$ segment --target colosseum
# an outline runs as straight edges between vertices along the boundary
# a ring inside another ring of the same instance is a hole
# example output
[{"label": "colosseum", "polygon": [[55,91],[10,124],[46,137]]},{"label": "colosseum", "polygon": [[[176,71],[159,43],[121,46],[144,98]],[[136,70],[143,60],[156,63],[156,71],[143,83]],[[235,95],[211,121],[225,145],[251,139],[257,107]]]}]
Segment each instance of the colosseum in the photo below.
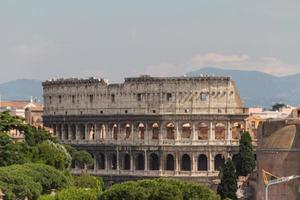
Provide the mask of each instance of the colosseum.
[{"label": "colosseum", "polygon": [[146,75],[138,77],[126,78],[124,83],[108,84],[105,80],[93,78],[87,79],[74,79],[76,78],[50,80],[43,82],[44,98],[45,103],[43,120],[45,125],[52,128],[56,136],[64,143],[89,151],[95,160],[95,164],[91,166],[79,166],[73,163],[73,172],[78,173],[85,169],[93,174],[101,176],[107,181],[113,182],[141,178],[162,177],[171,177],[194,180],[204,183],[211,184],[218,174],[218,169],[227,157],[234,157],[238,150],[239,133],[245,128],[245,120],[248,115],[248,111],[244,107],[234,82],[228,77],[203,76],[199,77],[151,77]]}]

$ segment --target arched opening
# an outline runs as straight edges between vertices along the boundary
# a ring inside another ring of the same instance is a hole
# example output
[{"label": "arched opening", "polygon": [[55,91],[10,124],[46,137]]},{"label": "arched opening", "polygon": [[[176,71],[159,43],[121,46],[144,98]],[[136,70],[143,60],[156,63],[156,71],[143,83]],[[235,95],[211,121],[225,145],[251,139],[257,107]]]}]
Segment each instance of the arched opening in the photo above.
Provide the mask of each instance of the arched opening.
[{"label": "arched opening", "polygon": [[216,124],[215,129],[215,139],[220,140],[224,140],[225,138],[225,125],[221,123],[217,123],[219,124]]},{"label": "arched opening", "polygon": [[191,160],[189,155],[185,154],[182,156],[181,165],[181,170],[184,171],[191,171]]},{"label": "arched opening", "polygon": [[159,127],[158,123],[154,123],[152,126],[152,139],[156,139],[155,140],[159,139]]},{"label": "arched opening", "polygon": [[70,139],[68,138],[69,132],[68,125],[66,124],[63,126],[64,128],[63,127],[64,131],[63,130],[64,134],[63,139],[66,140]]},{"label": "arched opening", "polygon": [[116,170],[117,168],[117,158],[116,154],[112,154],[111,157],[111,168],[112,170]]},{"label": "arched opening", "polygon": [[220,154],[217,154],[214,159],[214,169],[215,171],[219,171],[221,167],[225,161],[224,157]]},{"label": "arched opening", "polygon": [[97,158],[97,163],[98,169],[103,170],[105,169],[105,155],[101,153],[100,153]]},{"label": "arched opening", "polygon": [[159,161],[159,158],[157,154],[153,153],[151,155],[150,153],[149,162],[149,170],[159,170],[159,163],[160,165]]},{"label": "arched opening", "polygon": [[164,169],[172,171],[175,169],[174,162],[174,156],[172,154],[168,154],[166,158],[166,168]]},{"label": "arched opening", "polygon": [[130,162],[130,155],[129,154],[125,154],[124,157],[124,161],[123,165],[124,163],[124,168],[122,169],[126,170],[130,170],[131,165]]},{"label": "arched opening", "polygon": [[57,127],[54,123],[52,126],[53,131],[53,135],[56,136],[57,132]]},{"label": "arched opening", "polygon": [[191,134],[191,125],[188,123],[186,123],[182,125],[182,137],[183,139],[187,139],[190,138]]},{"label": "arched opening", "polygon": [[144,155],[140,153],[140,154],[137,155],[135,162],[136,166],[135,164],[135,169],[138,170],[144,170],[145,168],[145,162]]},{"label": "arched opening", "polygon": [[198,139],[201,140],[207,140],[208,138],[208,129],[209,131],[208,126],[206,123],[200,123],[198,129]]},{"label": "arched opening", "polygon": [[117,140],[118,138],[118,129],[117,124],[113,124],[112,129],[112,135],[114,140]]},{"label": "arched opening", "polygon": [[240,134],[242,126],[240,123],[236,122],[234,124],[233,122],[232,129],[232,139],[237,139],[237,141],[240,137]]},{"label": "arched opening", "polygon": [[234,154],[232,157],[232,162],[234,163],[235,167],[236,167],[238,159],[238,154]]},{"label": "arched opening", "polygon": [[145,127],[143,123],[140,123],[138,126],[138,139],[143,140],[144,140],[144,137]]},{"label": "arched opening", "polygon": [[90,140],[90,141],[95,139],[95,129],[94,125],[90,124],[88,127],[89,132],[88,133],[89,135],[88,140]]},{"label": "arched opening", "polygon": [[76,127],[73,123],[73,125],[71,125],[71,140],[76,140]]},{"label": "arched opening", "polygon": [[168,123],[166,127],[167,131],[167,139],[173,139],[174,141],[175,137],[175,127],[173,123],[169,123],[169,125]]},{"label": "arched opening", "polygon": [[104,124],[103,124],[101,125],[100,126],[100,139],[105,139],[106,135],[106,129]]},{"label": "arched opening", "polygon": [[62,139],[62,126],[59,124],[57,128],[58,136],[59,139]]},{"label": "arched opening", "polygon": [[131,132],[131,128],[130,124],[125,124],[125,128],[124,126],[125,132],[125,140],[131,139],[130,138]]},{"label": "arched opening", "polygon": [[85,125],[81,124],[80,126],[79,124],[79,139],[81,140],[85,140]]},{"label": "arched opening", "polygon": [[201,154],[200,156],[199,154],[198,161],[198,171],[207,171],[208,169],[208,167],[207,156],[203,154]]}]

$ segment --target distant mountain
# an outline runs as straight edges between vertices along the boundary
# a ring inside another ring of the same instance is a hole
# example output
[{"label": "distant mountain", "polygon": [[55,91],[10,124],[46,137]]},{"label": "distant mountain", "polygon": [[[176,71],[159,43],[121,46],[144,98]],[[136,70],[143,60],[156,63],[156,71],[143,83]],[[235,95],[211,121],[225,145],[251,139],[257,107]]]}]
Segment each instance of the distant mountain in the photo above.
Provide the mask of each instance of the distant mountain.
[{"label": "distant mountain", "polygon": [[30,97],[36,98],[42,102],[42,88],[41,81],[37,80],[22,79],[18,79],[18,80],[11,81],[4,83],[0,84],[0,92],[1,100],[30,100]]},{"label": "distant mountain", "polygon": [[293,105],[300,105],[300,74],[291,75],[287,76],[279,77],[268,74],[262,72],[254,71],[228,70],[211,67],[207,67],[194,71],[188,73],[187,76],[206,75],[224,76],[228,76],[232,78],[236,83],[239,90],[241,96],[244,102],[245,106],[249,107],[256,106],[270,107],[273,103],[283,103]]}]

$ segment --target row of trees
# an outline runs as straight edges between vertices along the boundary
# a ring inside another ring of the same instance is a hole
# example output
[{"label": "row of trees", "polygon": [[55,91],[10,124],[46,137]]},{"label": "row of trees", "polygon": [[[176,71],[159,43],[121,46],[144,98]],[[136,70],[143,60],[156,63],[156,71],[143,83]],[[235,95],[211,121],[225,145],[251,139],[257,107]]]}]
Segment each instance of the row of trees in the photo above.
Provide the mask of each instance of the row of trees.
[{"label": "row of trees", "polygon": [[236,194],[238,188],[237,185],[237,180],[238,176],[246,176],[250,174],[255,168],[256,164],[255,163],[255,157],[253,151],[252,144],[252,140],[250,134],[247,132],[245,132],[241,135],[239,151],[237,159],[235,164],[231,159],[226,160],[220,170],[220,175],[221,181],[218,187],[218,192],[222,198],[223,199],[229,198],[234,200],[237,199]]}]

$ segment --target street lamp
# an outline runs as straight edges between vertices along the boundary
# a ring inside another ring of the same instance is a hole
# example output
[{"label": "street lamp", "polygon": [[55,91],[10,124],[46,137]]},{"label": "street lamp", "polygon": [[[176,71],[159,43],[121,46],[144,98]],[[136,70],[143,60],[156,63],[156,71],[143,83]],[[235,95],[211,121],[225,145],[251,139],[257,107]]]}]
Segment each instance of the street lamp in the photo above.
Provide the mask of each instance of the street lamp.
[{"label": "street lamp", "polygon": [[268,190],[269,186],[282,183],[285,182],[287,182],[294,179],[300,178],[300,175],[291,175],[293,176],[283,177],[273,180],[271,180],[266,184],[265,191],[265,200],[268,200]]}]

